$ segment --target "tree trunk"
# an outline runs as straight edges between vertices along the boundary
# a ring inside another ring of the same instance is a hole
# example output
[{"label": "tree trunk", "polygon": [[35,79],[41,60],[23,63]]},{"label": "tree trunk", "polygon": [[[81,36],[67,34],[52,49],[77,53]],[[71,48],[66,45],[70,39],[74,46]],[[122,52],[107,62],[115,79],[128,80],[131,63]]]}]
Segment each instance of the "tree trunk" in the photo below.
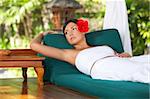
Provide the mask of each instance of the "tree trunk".
[{"label": "tree trunk", "polygon": [[31,37],[32,33],[32,14],[30,13],[31,14],[27,14],[24,19],[23,24],[24,28],[25,36],[30,37]]},{"label": "tree trunk", "polygon": [[43,9],[41,10],[41,14],[44,28],[45,31],[49,29],[49,23],[48,25],[49,21],[49,14],[47,8],[46,10],[46,6],[43,6]]}]

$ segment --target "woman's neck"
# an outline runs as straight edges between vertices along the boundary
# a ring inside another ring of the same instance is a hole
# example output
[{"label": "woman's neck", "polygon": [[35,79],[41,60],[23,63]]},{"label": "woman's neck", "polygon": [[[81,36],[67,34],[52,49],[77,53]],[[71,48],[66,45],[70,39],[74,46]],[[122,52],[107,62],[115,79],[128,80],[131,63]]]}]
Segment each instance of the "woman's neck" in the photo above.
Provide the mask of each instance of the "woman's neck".
[{"label": "woman's neck", "polygon": [[77,50],[82,50],[90,47],[92,47],[88,45],[86,41],[87,40],[84,40],[78,43],[79,44],[74,45],[74,48]]}]

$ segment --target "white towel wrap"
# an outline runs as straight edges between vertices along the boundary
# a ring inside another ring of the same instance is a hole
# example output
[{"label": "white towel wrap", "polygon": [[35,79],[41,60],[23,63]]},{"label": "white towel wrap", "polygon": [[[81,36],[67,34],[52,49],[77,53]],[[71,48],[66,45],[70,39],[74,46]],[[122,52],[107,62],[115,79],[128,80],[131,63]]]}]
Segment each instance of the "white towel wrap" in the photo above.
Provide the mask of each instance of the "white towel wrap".
[{"label": "white towel wrap", "polygon": [[76,57],[75,66],[76,64],[76,66],[79,70],[80,71],[88,75],[90,75],[90,70],[94,62],[99,59],[102,58],[109,56],[115,55],[114,54],[114,50],[111,48],[107,46],[96,46],[98,47],[94,47],[82,50],[83,51],[80,51]]},{"label": "white towel wrap", "polygon": [[[130,81],[137,82],[150,83],[150,55],[146,55],[136,56],[129,58],[121,58],[114,55],[114,53],[113,49],[107,46],[97,46],[99,47],[94,47],[82,50],[83,51],[80,51],[76,58],[75,64],[79,71],[85,74],[89,75],[94,79],[113,80],[118,81],[122,80],[123,81]],[[113,56],[114,57],[109,57],[109,56]]]}]

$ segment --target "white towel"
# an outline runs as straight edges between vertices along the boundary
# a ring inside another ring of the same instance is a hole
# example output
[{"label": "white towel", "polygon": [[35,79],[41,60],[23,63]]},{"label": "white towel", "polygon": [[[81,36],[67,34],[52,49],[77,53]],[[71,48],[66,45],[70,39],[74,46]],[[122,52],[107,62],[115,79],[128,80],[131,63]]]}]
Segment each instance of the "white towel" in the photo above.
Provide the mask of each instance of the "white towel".
[{"label": "white towel", "polygon": [[80,51],[76,57],[76,59],[75,64],[78,70],[85,74],[90,75],[91,68],[94,62],[99,59],[109,56],[113,56],[114,54],[114,50],[111,48],[107,46],[95,46],[97,47],[88,48],[81,51]]},{"label": "white towel", "polygon": [[132,55],[131,41],[129,29],[128,22],[128,18],[126,5],[125,0],[106,0],[106,9],[105,13],[104,22],[103,29],[115,28],[119,31],[121,38],[124,50]]},{"label": "white towel", "polygon": [[91,77],[94,79],[110,80],[121,81],[131,81],[135,82],[150,83],[150,63],[148,59],[149,59],[149,55],[144,55],[140,56],[131,58],[125,58],[115,57],[111,57],[100,60],[96,62],[92,69],[91,73]]},{"label": "white towel", "polygon": [[127,58],[123,58],[116,56],[115,57],[114,51],[111,47],[107,46],[98,46],[96,47],[88,48],[81,51],[80,51],[76,57],[75,64],[78,70],[81,72],[90,76],[94,79],[110,80],[125,81],[141,82],[146,83],[150,83],[150,55],[147,55],[135,56]]}]

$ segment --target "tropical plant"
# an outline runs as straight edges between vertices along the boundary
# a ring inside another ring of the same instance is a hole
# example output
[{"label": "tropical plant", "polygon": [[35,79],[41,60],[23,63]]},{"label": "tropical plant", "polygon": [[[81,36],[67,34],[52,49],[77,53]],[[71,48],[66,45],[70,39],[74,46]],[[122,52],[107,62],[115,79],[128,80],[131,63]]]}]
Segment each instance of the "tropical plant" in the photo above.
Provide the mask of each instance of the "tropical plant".
[{"label": "tropical plant", "polygon": [[[11,48],[15,48],[18,46],[14,47],[10,44],[11,40],[15,40],[18,35],[23,41],[27,42],[22,46],[28,46],[25,44],[28,44],[31,38],[32,38],[38,33],[45,30],[43,23],[45,23],[42,19],[43,15],[42,14],[43,5],[44,5],[46,1],[51,1],[49,0],[1,0],[0,3],[0,39],[0,48],[6,49]],[[129,22],[130,29],[131,33],[132,44],[133,50],[133,55],[136,55],[143,54],[147,46],[150,45],[150,29],[149,31],[150,25],[149,18],[149,9],[148,11],[149,5],[149,0],[137,0],[139,1],[131,0],[126,0],[128,10]],[[84,17],[89,19],[90,23],[91,30],[93,30],[102,29],[103,19],[105,12],[105,5],[103,0],[76,0],[81,4],[82,4],[84,8],[82,13],[80,12],[76,12],[76,18]],[[50,21],[49,22],[49,29],[51,29],[52,25]]]},{"label": "tropical plant", "polygon": [[[27,39],[30,38],[32,38],[32,34],[35,34],[32,27],[34,25],[32,25],[34,18],[33,16],[35,15],[34,13],[37,9],[42,9],[43,5],[42,7],[43,3],[47,0],[1,0],[0,3],[0,26],[1,24],[0,28],[2,29],[0,32],[0,38],[3,38],[0,41],[1,42],[0,46],[1,44],[0,48],[7,49],[11,47],[10,44],[11,40],[10,38],[16,39],[12,37],[18,36],[25,35]],[[37,11],[39,11],[39,17],[35,17],[37,18],[35,19],[40,18],[40,10]]]},{"label": "tropical plant", "polygon": [[150,46],[150,25],[149,18],[150,20],[149,13],[149,5],[150,1],[148,0],[125,0],[127,1],[128,13],[129,19],[129,23],[131,34],[132,41],[133,53],[134,55],[138,55],[143,54],[145,49],[146,49],[147,46]]}]

